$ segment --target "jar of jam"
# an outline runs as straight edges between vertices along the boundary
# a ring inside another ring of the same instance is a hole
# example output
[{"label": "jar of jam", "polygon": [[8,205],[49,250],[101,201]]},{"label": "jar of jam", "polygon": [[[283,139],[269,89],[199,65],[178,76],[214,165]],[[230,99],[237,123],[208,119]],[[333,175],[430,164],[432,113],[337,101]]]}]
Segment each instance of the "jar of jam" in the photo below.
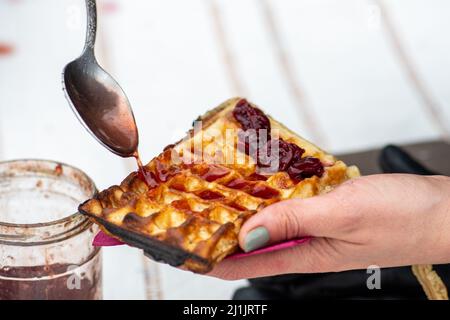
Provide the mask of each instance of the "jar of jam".
[{"label": "jar of jam", "polygon": [[9,299],[102,299],[101,262],[101,249],[91,245],[98,228],[87,218],[77,212],[78,204],[91,197],[96,193],[96,187],[89,177],[74,167],[50,161],[32,160],[20,160],[0,163],[0,300]]}]

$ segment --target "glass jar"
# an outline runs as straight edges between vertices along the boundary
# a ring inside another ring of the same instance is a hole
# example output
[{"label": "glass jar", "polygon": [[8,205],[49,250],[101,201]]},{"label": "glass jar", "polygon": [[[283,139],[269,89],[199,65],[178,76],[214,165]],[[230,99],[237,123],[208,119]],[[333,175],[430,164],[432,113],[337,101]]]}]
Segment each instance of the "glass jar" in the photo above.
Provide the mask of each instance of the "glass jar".
[{"label": "glass jar", "polygon": [[70,166],[50,161],[34,160],[20,160],[0,163],[0,300],[7,299],[102,299],[101,262],[101,249],[92,246],[92,241],[98,228],[86,217],[76,212],[79,203],[93,196],[96,192],[96,187],[89,177],[79,170]]}]

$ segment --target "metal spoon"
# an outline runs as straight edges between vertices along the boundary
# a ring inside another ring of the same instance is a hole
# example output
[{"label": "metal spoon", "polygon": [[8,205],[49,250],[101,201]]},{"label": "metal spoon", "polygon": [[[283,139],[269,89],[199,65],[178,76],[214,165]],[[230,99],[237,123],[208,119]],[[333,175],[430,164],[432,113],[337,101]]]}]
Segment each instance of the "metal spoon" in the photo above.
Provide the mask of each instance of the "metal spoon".
[{"label": "metal spoon", "polygon": [[66,65],[63,72],[63,87],[70,105],[80,121],[91,134],[105,147],[112,152],[123,157],[128,157],[137,155],[138,139],[138,131],[130,104],[124,92],[117,82],[97,63],[94,52],[97,23],[96,0],[86,0],[87,16],[87,28],[85,46],[80,57]]}]

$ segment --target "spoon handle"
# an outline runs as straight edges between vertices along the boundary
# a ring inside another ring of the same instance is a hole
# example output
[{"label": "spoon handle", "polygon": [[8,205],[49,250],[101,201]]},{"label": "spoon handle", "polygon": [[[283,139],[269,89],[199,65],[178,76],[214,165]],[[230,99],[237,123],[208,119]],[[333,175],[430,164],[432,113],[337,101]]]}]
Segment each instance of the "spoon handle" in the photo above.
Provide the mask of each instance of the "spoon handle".
[{"label": "spoon handle", "polygon": [[84,51],[91,51],[91,53],[93,53],[95,44],[97,27],[97,17],[96,0],[86,0],[87,22],[86,36],[85,45]]}]

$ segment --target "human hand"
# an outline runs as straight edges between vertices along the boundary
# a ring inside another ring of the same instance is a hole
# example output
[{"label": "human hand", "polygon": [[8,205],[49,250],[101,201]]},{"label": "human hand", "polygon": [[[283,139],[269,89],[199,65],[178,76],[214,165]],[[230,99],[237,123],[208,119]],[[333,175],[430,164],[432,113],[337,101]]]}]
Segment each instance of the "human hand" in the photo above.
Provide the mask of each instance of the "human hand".
[{"label": "human hand", "polygon": [[209,275],[230,280],[266,276],[289,273],[307,273],[334,272],[355,269],[364,269],[371,265],[382,267],[389,267],[416,264],[434,264],[450,262],[450,178],[442,176],[422,176],[398,174],[368,176],[350,180],[338,187],[330,193],[306,199],[293,199],[271,205],[249,219],[242,228],[239,237],[240,246],[247,252],[272,243],[304,236],[314,237],[308,243],[287,249],[236,259],[223,260]]}]

